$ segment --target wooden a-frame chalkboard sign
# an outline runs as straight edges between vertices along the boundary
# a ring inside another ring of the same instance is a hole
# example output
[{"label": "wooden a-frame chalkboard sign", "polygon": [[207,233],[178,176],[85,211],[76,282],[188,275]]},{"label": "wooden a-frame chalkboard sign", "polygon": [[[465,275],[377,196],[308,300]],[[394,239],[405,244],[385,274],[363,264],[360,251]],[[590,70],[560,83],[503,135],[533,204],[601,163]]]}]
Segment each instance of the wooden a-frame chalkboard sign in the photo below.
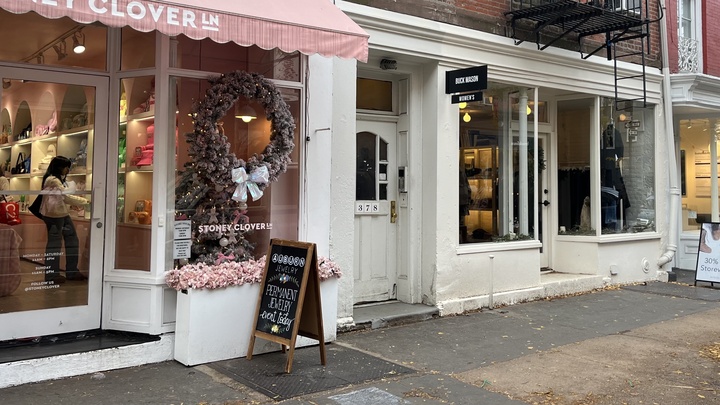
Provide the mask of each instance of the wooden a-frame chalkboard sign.
[{"label": "wooden a-frame chalkboard sign", "polygon": [[255,315],[255,319],[247,353],[247,359],[251,360],[256,337],[281,344],[283,352],[289,347],[289,352],[285,369],[287,373],[291,372],[295,343],[298,335],[308,337],[319,341],[321,364],[326,365],[322,311],[316,246],[312,243],[271,239]]}]

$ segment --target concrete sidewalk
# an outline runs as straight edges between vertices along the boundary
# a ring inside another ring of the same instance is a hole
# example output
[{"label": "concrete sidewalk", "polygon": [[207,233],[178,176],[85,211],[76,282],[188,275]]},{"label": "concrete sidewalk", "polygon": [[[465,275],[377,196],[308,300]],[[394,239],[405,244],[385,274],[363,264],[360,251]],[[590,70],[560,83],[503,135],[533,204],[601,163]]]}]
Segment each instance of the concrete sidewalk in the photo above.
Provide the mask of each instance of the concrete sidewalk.
[{"label": "concrete sidewalk", "polygon": [[8,388],[0,390],[1,404],[326,404],[559,404],[720,404],[720,293],[720,289],[657,282],[521,304],[514,306],[384,328],[339,334],[338,341],[328,345],[328,367],[319,367],[318,347],[297,350],[292,375],[281,374],[283,354],[277,353],[188,368],[175,361]]}]

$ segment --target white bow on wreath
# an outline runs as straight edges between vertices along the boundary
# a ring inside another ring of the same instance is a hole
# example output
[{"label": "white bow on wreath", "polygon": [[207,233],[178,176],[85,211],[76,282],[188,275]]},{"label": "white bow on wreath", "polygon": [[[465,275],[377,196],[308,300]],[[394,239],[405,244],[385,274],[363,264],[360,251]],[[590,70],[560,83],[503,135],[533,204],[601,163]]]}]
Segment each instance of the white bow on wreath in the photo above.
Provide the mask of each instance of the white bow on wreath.
[{"label": "white bow on wreath", "polygon": [[267,167],[263,165],[256,167],[248,176],[244,167],[232,169],[231,174],[233,182],[238,184],[233,194],[232,199],[243,203],[247,201],[248,190],[254,201],[258,200],[263,196],[263,192],[260,188],[258,184],[267,184],[269,181],[269,172]]}]

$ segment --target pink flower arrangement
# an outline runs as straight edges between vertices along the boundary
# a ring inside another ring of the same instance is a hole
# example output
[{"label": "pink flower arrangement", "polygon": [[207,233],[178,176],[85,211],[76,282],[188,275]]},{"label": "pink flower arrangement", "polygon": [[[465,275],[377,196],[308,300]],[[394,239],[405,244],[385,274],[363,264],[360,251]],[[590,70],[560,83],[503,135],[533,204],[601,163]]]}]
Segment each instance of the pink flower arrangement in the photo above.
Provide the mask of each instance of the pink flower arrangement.
[{"label": "pink flower arrangement", "polygon": [[335,262],[328,258],[323,256],[318,256],[318,263],[319,277],[321,281],[324,281],[331,278],[340,278],[342,274],[339,266]]},{"label": "pink flower arrangement", "polygon": [[[267,257],[263,256],[257,260],[252,259],[238,262],[228,261],[218,264],[210,265],[203,262],[185,265],[166,272],[165,279],[167,285],[178,291],[190,289],[215,289],[261,282]],[[342,274],[338,265],[328,258],[320,256],[318,260],[319,276],[322,281],[335,277],[339,278]]]}]

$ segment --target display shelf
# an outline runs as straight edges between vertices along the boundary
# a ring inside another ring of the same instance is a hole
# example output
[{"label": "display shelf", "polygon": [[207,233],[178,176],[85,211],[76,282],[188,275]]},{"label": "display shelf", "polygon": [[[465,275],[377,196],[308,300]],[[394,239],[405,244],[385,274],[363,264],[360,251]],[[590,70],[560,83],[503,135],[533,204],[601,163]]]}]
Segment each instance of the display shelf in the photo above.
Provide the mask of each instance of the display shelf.
[{"label": "display shelf", "polygon": [[[3,126],[3,133],[10,132],[9,141],[0,145],[0,163],[4,165],[9,160],[11,168],[15,167],[20,153],[26,158],[30,157],[29,173],[13,174],[5,169],[4,174],[10,179],[10,190],[16,193],[25,193],[32,202],[42,185],[42,178],[54,156],[64,156],[74,159],[81,155],[82,169],[74,168],[69,175],[77,184],[85,183],[91,186],[91,170],[86,170],[92,166],[92,149],[94,130],[92,123],[88,123],[88,94],[82,87],[56,83],[48,83],[39,94],[35,86],[13,86],[11,96],[1,98],[3,111],[0,116]],[[12,132],[6,122],[11,114],[16,115]],[[52,132],[38,136],[34,134],[49,132],[52,128]],[[28,138],[17,139],[20,134]]]},{"label": "display shelf", "polygon": [[152,173],[153,171],[153,165],[145,166],[134,166],[130,165],[132,166],[120,170],[119,173],[128,173],[132,172],[145,173]]},{"label": "display shelf", "polygon": [[[471,147],[461,148],[462,162],[471,192],[469,208],[469,214],[465,219],[465,226],[471,235],[497,235],[498,225],[498,198],[497,194],[498,148],[494,146],[485,146],[481,147]],[[487,239],[486,237],[480,238],[473,239]]]},{"label": "display shelf", "polygon": [[[145,232],[150,230],[151,225],[133,223],[130,218],[135,209],[137,201],[151,201],[152,197],[153,172],[154,167],[150,165],[137,166],[132,163],[138,163],[140,159],[134,159],[136,155],[142,157],[143,151],[152,150],[154,143],[154,131],[155,113],[152,108],[147,111],[125,114],[122,110],[119,125],[119,137],[117,141],[119,149],[118,188],[117,222],[123,228],[118,228],[118,233],[127,236],[131,235],[135,238],[142,238]],[[142,103],[147,103],[148,95],[152,90],[146,87],[150,82],[139,80],[122,79],[121,85],[127,92],[127,111],[135,111],[140,108]],[[144,218],[148,220],[152,217],[152,212],[143,211]],[[144,152],[147,158],[148,152]]]}]

